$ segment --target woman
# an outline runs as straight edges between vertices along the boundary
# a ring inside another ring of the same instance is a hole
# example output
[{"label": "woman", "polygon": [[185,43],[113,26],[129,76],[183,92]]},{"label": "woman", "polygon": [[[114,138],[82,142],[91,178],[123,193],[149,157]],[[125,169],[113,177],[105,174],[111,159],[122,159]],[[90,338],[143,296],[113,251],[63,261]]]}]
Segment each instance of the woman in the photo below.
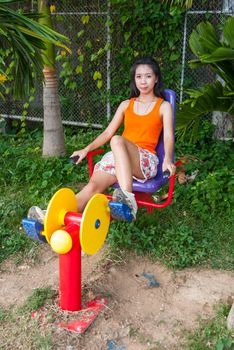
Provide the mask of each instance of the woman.
[{"label": "woman", "polygon": [[[113,118],[107,128],[92,142],[83,149],[74,151],[71,157],[78,157],[77,165],[86,157],[89,152],[102,146],[110,140],[111,151],[105,154],[100,162],[95,165],[93,174],[88,184],[76,195],[78,206],[78,211],[82,212],[90,198],[97,193],[102,193],[110,186],[118,181],[120,188],[115,190],[113,194],[113,200],[123,202],[129,206],[134,219],[136,219],[137,209],[137,205],[134,194],[132,192],[132,182],[133,178],[143,182],[155,176],[157,172],[158,159],[155,150],[161,132],[163,129],[164,137],[165,156],[162,166],[163,171],[169,170],[171,176],[174,174],[176,168],[172,160],[172,156],[174,145],[174,135],[173,128],[172,109],[170,103],[164,100],[162,88],[162,79],[160,69],[158,64],[152,57],[143,57],[134,63],[131,70],[131,90],[130,99],[121,102],[115,113]],[[30,219],[43,215],[38,207],[32,207]],[[115,134],[123,121],[124,123],[124,130],[121,136]],[[35,210],[36,215],[32,214]]]}]

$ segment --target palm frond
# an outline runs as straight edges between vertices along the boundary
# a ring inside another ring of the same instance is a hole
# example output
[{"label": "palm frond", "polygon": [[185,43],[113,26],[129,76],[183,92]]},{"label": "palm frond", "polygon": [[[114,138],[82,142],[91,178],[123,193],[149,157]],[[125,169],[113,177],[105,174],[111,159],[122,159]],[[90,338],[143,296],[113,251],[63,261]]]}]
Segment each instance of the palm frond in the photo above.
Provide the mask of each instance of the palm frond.
[{"label": "palm frond", "polygon": [[[0,47],[6,50],[6,49],[11,48],[12,55],[15,61],[14,72],[15,79],[14,90],[14,96],[18,98],[27,96],[34,85],[35,77],[37,76],[42,78],[43,60],[41,50],[45,49],[47,42],[61,47],[71,52],[69,48],[65,45],[71,41],[66,37],[56,32],[47,26],[39,23],[35,21],[43,16],[40,14],[22,14],[10,8],[8,5],[15,2],[14,0],[0,0]],[[3,68],[3,64],[0,61],[0,63]]]},{"label": "palm frond", "polygon": [[[197,68],[202,65],[209,64],[214,71],[216,73],[222,77],[222,79],[227,79],[228,84],[233,86],[234,80],[234,51],[232,47],[226,46],[225,42],[222,42],[217,39],[217,35],[212,25],[208,22],[209,23],[200,23],[192,33],[189,40],[192,52],[196,54],[197,58],[188,62],[191,68]],[[234,36],[234,27],[232,27],[233,31],[230,36]],[[233,20],[228,20],[231,24],[234,23]],[[230,28],[230,25],[227,27]]]},{"label": "palm frond", "polygon": [[192,135],[191,140],[195,139],[197,134],[197,130],[199,123],[200,117],[210,112],[217,110],[223,112],[234,113],[233,96],[229,91],[226,91],[225,87],[217,80],[214,84],[208,84],[197,90],[188,90],[186,91],[190,97],[180,105],[180,108],[177,112],[177,123],[176,127],[178,135],[182,138],[186,135],[187,130],[191,130]]},{"label": "palm frond", "polygon": [[18,26],[21,32],[27,34],[28,37],[36,38],[42,41],[42,39],[44,43],[51,43],[57,46],[59,46],[65,49],[70,53],[71,53],[71,50],[64,44],[60,41],[58,39],[65,41],[66,37],[60,34],[56,37],[54,34],[54,31],[50,30],[52,29],[45,25],[43,25],[46,31],[42,34],[37,33],[32,30],[25,28],[21,26]]},{"label": "palm frond", "polygon": [[204,54],[208,54],[212,52],[219,47],[220,47],[221,44],[219,40],[216,32],[214,28],[211,23],[207,22],[202,22],[197,25],[197,27],[192,32],[189,39],[189,44],[192,51],[195,55],[199,57]]},{"label": "palm frond", "polygon": [[234,18],[232,17],[229,17],[225,23],[223,31],[224,39],[227,45],[229,45],[233,50],[234,48],[234,34],[233,36],[234,30]]},{"label": "palm frond", "polygon": [[1,0],[0,3],[2,4],[6,4],[17,3],[23,0],[18,0],[20,1],[16,0]]},{"label": "palm frond", "polygon": [[200,60],[204,63],[215,63],[228,60],[234,60],[234,49],[222,47],[219,47],[210,54],[204,54],[200,56]]},{"label": "palm frond", "polygon": [[[41,14],[25,14],[23,15],[9,8],[5,8],[5,7],[0,5],[0,27],[9,27],[15,26],[19,28],[25,32],[28,31],[28,34],[36,36],[43,41],[48,41],[56,45],[60,46],[65,47],[64,43],[66,42],[68,43],[71,41],[67,37],[61,34],[56,32],[47,26],[40,24],[31,18],[28,18],[34,16],[34,19],[38,19],[44,16]],[[70,53],[70,50],[67,46],[66,48]]]},{"label": "palm frond", "polygon": [[187,130],[191,130],[191,140],[196,138],[200,118],[207,113],[215,111],[226,112],[232,114],[234,113],[234,100],[233,102],[234,87],[234,19],[229,17],[224,26],[223,40],[220,41],[215,30],[211,23],[201,23],[192,31],[189,41],[192,52],[198,57],[189,62],[190,68],[197,68],[203,65],[207,65],[222,79],[222,83],[218,80],[212,84],[208,84],[196,90],[187,90],[189,98],[182,103],[177,114],[177,125],[178,135],[183,138],[186,134]]}]

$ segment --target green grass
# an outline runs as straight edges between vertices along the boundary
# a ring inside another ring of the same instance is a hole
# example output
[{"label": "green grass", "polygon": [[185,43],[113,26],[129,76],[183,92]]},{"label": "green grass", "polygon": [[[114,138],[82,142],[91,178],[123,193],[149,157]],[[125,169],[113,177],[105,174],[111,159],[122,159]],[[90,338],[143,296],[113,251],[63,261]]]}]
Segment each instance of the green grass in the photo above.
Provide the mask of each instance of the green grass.
[{"label": "green grass", "polygon": [[0,263],[10,255],[19,252],[23,253],[35,248],[35,243],[26,237],[24,233],[21,229],[21,221],[26,215],[29,208],[33,205],[38,205],[45,208],[53,194],[61,187],[69,187],[75,190],[78,182],[84,182],[88,180],[88,170],[86,161],[77,167],[68,162],[68,158],[74,150],[82,147],[88,142],[96,136],[94,131],[79,132],[79,137],[75,136],[69,135],[69,143],[67,147],[67,156],[56,158],[42,158],[41,153],[42,135],[41,131],[37,130],[19,138],[0,134],[0,145],[1,151],[0,160],[1,164],[0,173],[0,186],[1,190],[0,199]]},{"label": "green grass", "polygon": [[28,298],[26,303],[20,308],[19,309],[21,313],[30,312],[34,311],[41,308],[46,304],[44,303],[51,304],[52,304],[54,297],[54,291],[49,288],[37,288],[33,290],[32,295]]},{"label": "green grass", "polygon": [[234,331],[227,330],[226,323],[226,319],[230,310],[230,306],[224,304],[220,305],[217,305],[216,308],[215,316],[207,320],[200,320],[199,327],[195,331],[188,334],[184,348],[186,350],[229,350],[227,349],[234,350]]},{"label": "green grass", "polygon": [[[16,349],[49,350],[53,348],[52,329],[52,324],[54,319],[51,315],[56,309],[53,305],[53,300],[55,296],[54,291],[48,288],[41,288],[39,289],[35,289],[23,306],[19,307],[12,307],[8,309],[0,309],[0,330],[1,334],[0,349]],[[31,312],[36,310],[43,307],[41,316],[32,317]]]},{"label": "green grass", "polygon": [[211,216],[205,219],[200,218],[190,209],[186,209],[178,202],[165,209],[155,211],[152,216],[142,213],[135,223],[130,224],[117,222],[111,224],[108,240],[111,245],[115,247],[133,250],[142,255],[148,253],[152,258],[161,260],[163,263],[172,268],[181,268],[200,265],[208,265],[213,268],[234,269],[234,238],[232,234],[233,226],[233,219],[228,216]]},{"label": "green grass", "polygon": [[[173,204],[166,208],[155,210],[151,216],[140,210],[137,221],[131,224],[120,222],[112,222],[108,236],[109,244],[115,249],[130,249],[135,251],[139,254],[148,254],[154,259],[158,259],[171,268],[181,268],[200,265],[208,265],[214,268],[233,269],[234,265],[234,250],[233,217],[230,210],[233,196],[231,189],[233,178],[231,174],[232,161],[230,143],[217,142],[209,141],[209,151],[207,144],[203,141],[200,146],[188,145],[186,149],[184,145],[179,145],[178,153],[193,152],[197,149],[200,161],[188,165],[188,171],[199,170],[199,174],[194,183],[183,185],[176,184]],[[37,249],[38,244],[26,237],[21,228],[21,220],[26,216],[28,208],[33,205],[38,205],[45,209],[53,194],[61,187],[69,187],[77,192],[77,183],[88,181],[88,173],[87,162],[83,161],[81,165],[75,166],[68,162],[68,158],[73,151],[83,147],[97,135],[100,131],[84,130],[74,135],[68,128],[66,132],[67,156],[56,158],[41,158],[42,131],[38,130],[30,131],[23,137],[0,135],[1,156],[0,185],[1,189],[0,200],[0,262],[15,253],[26,254]],[[207,175],[215,174],[211,181]],[[221,176],[223,181],[217,181]]]}]

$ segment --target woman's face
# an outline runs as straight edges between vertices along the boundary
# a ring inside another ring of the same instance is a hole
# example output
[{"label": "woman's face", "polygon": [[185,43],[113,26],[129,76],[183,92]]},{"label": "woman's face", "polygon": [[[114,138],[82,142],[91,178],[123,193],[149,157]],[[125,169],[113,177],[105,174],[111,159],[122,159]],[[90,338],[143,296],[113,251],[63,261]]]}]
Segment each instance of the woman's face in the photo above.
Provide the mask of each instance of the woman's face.
[{"label": "woman's face", "polygon": [[142,95],[143,94],[149,94],[153,92],[154,86],[157,81],[157,78],[154,73],[151,67],[151,66],[143,64],[138,66],[137,66],[135,74],[135,82],[136,86]]}]

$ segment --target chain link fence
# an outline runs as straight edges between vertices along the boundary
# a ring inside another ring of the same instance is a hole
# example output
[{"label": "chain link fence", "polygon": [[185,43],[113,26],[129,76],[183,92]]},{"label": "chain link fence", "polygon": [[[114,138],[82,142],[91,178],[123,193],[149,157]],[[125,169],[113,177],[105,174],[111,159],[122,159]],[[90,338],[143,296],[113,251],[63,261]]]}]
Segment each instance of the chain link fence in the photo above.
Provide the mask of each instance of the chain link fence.
[{"label": "chain link fence", "polygon": [[[111,16],[107,0],[85,0],[79,1],[73,0],[67,1],[52,1],[55,8],[55,12],[53,12],[53,23],[56,30],[65,35],[71,39],[71,45],[69,46],[72,51],[72,55],[66,54],[66,60],[56,61],[58,81],[58,86],[61,105],[62,119],[64,124],[75,125],[101,127],[111,115],[109,99],[108,99],[110,88],[110,49],[105,50],[97,62],[92,62],[90,59],[91,54],[104,48],[107,43],[110,43],[110,31],[108,25],[108,20]],[[27,111],[27,120],[36,121],[43,121],[43,112],[42,85],[37,84],[35,99],[30,105]],[[20,119],[23,112],[23,102],[13,101],[12,96],[7,95],[5,102],[0,101],[2,116],[14,119]],[[24,10],[38,11],[32,0],[27,6],[25,5]],[[67,63],[67,76],[61,76],[66,61]],[[66,51],[56,48],[56,54],[64,54]],[[98,79],[94,80],[94,73],[98,71]],[[84,56],[84,62],[80,61],[82,56]],[[77,67],[81,67],[81,71],[77,71]],[[89,59],[85,58],[89,55]]]},{"label": "chain link fence", "polygon": [[[78,1],[74,0],[60,1],[53,1],[56,10],[53,14],[53,22],[56,30],[71,38],[71,43],[72,56],[66,57],[72,71],[68,77],[70,88],[65,84],[66,77],[60,77],[63,70],[63,60],[57,62],[58,81],[63,123],[70,125],[91,125],[95,127],[101,127],[107,120],[111,118],[111,111],[109,97],[111,89],[111,73],[110,75],[111,54],[110,47],[105,50],[98,61],[93,60],[81,60],[82,55],[91,57],[92,53],[97,52],[111,42],[111,38],[115,33],[110,34],[110,30],[108,23],[111,16],[108,0],[82,0]],[[205,83],[214,81],[215,77],[213,72],[207,66],[194,70],[190,69],[187,62],[194,57],[189,48],[189,36],[198,23],[209,20],[212,24],[220,26],[224,23],[227,16],[233,16],[234,12],[234,0],[219,0],[203,1],[195,0],[191,9],[186,13],[184,18],[181,67],[180,91],[177,92],[179,102],[183,101],[186,96],[184,90],[188,87],[197,88]],[[36,89],[36,94],[34,102],[30,104],[28,111],[27,119],[35,121],[43,121],[42,85],[38,85]],[[2,115],[9,118],[20,119],[23,111],[22,104],[13,100],[11,96],[7,96],[5,102],[0,100]],[[37,10],[33,1],[29,1],[28,5],[28,9],[33,10]],[[94,75],[97,70],[101,75],[94,81]],[[62,53],[60,49],[56,48],[57,53]],[[79,69],[83,71],[79,75]],[[102,86],[98,87],[98,81]],[[76,74],[77,67],[82,67],[78,69]]]},{"label": "chain link fence", "polygon": [[[70,47],[73,53],[69,58],[73,70],[79,73],[69,77],[70,81],[73,80],[73,88],[68,89],[60,79],[59,82],[59,91],[61,102],[63,121],[66,124],[92,125],[97,127],[102,125],[105,120],[110,117],[110,108],[107,97],[110,86],[109,66],[110,64],[110,49],[104,52],[100,59],[96,62],[91,60],[92,54],[103,49],[110,40],[110,36],[107,21],[110,15],[107,1],[71,1],[66,1],[65,5],[58,1],[55,2],[56,10],[54,24],[57,30],[72,39],[72,43]],[[61,72],[62,63],[58,65],[58,72]],[[98,72],[98,79],[94,79],[95,72]]]}]

